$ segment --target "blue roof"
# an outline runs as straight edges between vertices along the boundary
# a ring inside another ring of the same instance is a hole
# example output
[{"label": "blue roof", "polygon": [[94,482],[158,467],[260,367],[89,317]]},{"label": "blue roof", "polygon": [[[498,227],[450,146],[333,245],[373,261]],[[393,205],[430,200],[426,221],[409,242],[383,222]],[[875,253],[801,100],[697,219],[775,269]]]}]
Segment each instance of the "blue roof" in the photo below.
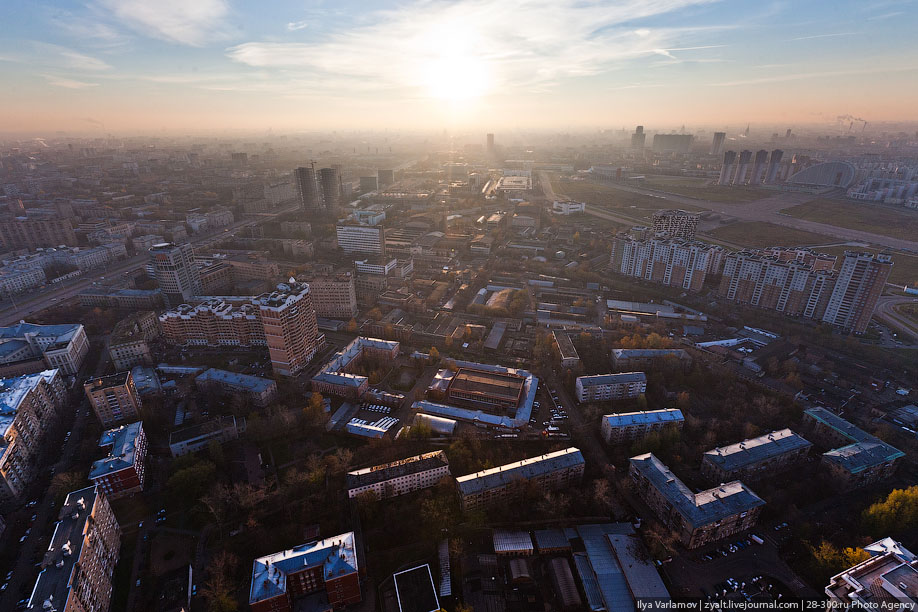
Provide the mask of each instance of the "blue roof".
[{"label": "blue roof", "polygon": [[255,559],[253,566],[249,603],[253,604],[286,593],[286,578],[289,573],[298,572],[311,567],[322,566],[325,580],[356,572],[358,568],[354,532],[343,534]]},{"label": "blue roof", "polygon": [[196,381],[212,381],[229,385],[235,387],[245,389],[257,393],[262,393],[277,385],[272,379],[256,376],[248,375],[212,368],[207,370],[195,378]]},{"label": "blue roof", "polygon": [[625,372],[627,373],[610,374],[587,376],[582,376],[577,379],[583,386],[596,386],[610,384],[624,384],[638,382],[646,382],[646,375],[642,372]]},{"label": "blue roof", "polygon": [[672,422],[672,423],[684,421],[684,417],[681,410],[670,408],[650,411],[641,411],[625,413],[611,414],[603,416],[603,419],[607,421],[613,427],[622,427],[630,425],[659,423],[662,422]]},{"label": "blue roof", "polygon": [[105,431],[101,436],[99,446],[105,447],[110,446],[112,447],[108,457],[94,461],[90,469],[89,478],[91,480],[109,473],[132,467],[136,460],[136,442],[142,431],[142,422],[136,422]]},{"label": "blue roof", "polygon": [[853,443],[846,445],[823,454],[823,459],[837,464],[854,475],[871,467],[903,457],[906,453],[871,435],[830,411],[820,407],[805,410],[805,414],[811,418],[831,428]]}]

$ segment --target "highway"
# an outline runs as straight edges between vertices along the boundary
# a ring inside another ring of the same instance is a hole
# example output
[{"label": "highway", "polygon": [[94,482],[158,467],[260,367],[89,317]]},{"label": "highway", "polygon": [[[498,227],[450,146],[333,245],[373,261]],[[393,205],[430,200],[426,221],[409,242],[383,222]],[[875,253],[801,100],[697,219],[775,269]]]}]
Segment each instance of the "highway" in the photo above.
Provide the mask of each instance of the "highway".
[{"label": "highway", "polygon": [[[905,296],[880,296],[873,316],[877,321],[892,327],[910,337],[918,339],[918,325],[895,310],[897,306],[909,303],[918,305],[918,298]],[[918,349],[918,344],[905,345],[902,341],[884,338],[884,344],[897,348],[909,348]]]},{"label": "highway", "polygon": [[[125,276],[142,268],[150,260],[146,252],[133,257],[115,262],[107,267],[92,270],[80,277],[52,286],[47,286],[39,290],[15,296],[0,309],[0,326],[10,325],[26,319],[37,312],[63,301],[69,300],[95,283],[118,285],[123,283],[105,283],[121,276]],[[226,228],[193,237],[189,242],[196,246],[202,246],[235,234],[239,230],[293,210],[293,207],[281,211],[239,221]]]}]

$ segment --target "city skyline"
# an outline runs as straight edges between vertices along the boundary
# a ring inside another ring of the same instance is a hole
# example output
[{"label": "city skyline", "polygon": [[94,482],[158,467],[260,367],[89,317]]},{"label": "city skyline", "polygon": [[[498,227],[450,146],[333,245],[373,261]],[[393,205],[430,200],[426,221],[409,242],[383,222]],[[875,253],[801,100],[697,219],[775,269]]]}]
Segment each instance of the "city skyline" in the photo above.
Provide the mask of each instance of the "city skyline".
[{"label": "city skyline", "polygon": [[[718,127],[739,122],[833,125],[843,118],[873,122],[918,120],[911,101],[918,92],[913,39],[914,3],[897,1],[755,5],[697,0],[656,0],[649,2],[549,2],[530,0],[514,6],[487,0],[462,0],[451,4],[424,0],[395,4],[277,2],[257,9],[227,0],[209,0],[192,3],[97,0],[91,2],[15,3],[5,11],[0,66],[8,91],[0,133],[48,133],[57,130],[96,133],[235,130],[367,128],[468,129],[497,124],[510,128],[609,128],[641,123],[670,125],[674,121]],[[898,95],[886,95],[887,88],[853,86],[867,76],[894,84]]]}]

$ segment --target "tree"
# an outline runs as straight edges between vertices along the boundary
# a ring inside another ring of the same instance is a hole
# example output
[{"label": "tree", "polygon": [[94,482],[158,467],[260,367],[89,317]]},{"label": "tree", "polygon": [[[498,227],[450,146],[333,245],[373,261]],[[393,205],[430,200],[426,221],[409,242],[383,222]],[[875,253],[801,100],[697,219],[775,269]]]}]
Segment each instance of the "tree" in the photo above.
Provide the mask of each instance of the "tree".
[{"label": "tree", "polygon": [[869,554],[861,548],[848,547],[843,549],[839,549],[829,542],[823,540],[818,547],[809,547],[812,557],[813,568],[823,582],[833,575],[843,570],[851,567],[869,558]]},{"label": "tree", "polygon": [[172,500],[180,500],[196,502],[203,497],[206,490],[214,480],[216,475],[216,467],[211,461],[199,461],[192,465],[178,470],[166,481],[166,488]]},{"label": "tree", "polygon": [[382,313],[378,307],[375,307],[368,312],[368,316],[374,320],[374,321],[378,321],[382,319]]},{"label": "tree", "polygon": [[233,553],[223,550],[213,556],[208,566],[207,577],[201,593],[207,601],[208,612],[234,612],[239,609],[233,593],[236,584],[235,575],[239,560]]},{"label": "tree", "polygon": [[346,327],[346,331],[349,333],[356,333],[358,329],[358,324],[355,318],[351,318]]},{"label": "tree", "polygon": [[439,362],[440,358],[440,354],[438,349],[434,346],[432,346],[429,352],[429,357],[431,362],[435,364]]},{"label": "tree", "polygon": [[53,478],[50,485],[50,489],[54,496],[55,501],[55,505],[61,505],[68,494],[73,491],[81,488],[85,485],[86,479],[83,475],[74,471],[56,474]]},{"label": "tree", "polygon": [[870,533],[877,535],[886,535],[903,532],[918,525],[918,485],[903,489],[895,489],[889,493],[885,499],[869,506],[862,514],[862,521]]}]

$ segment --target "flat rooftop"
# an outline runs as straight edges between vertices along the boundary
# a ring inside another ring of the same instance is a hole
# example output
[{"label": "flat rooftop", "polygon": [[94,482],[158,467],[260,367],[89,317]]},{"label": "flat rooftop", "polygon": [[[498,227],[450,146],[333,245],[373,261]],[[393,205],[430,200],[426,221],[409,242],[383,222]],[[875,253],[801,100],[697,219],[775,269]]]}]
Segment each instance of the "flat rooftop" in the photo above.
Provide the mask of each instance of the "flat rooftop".
[{"label": "flat rooftop", "polygon": [[105,376],[97,377],[89,379],[85,382],[84,386],[88,387],[88,391],[93,392],[112,387],[126,385],[131,374],[130,370]]},{"label": "flat rooftop", "polygon": [[400,612],[437,612],[440,607],[429,564],[420,566],[399,572],[393,575],[393,580],[396,592],[396,597]]},{"label": "flat rooftop", "polygon": [[714,463],[726,471],[736,470],[788,453],[811,447],[812,443],[787,428],[723,447],[715,448],[704,453],[704,460]]},{"label": "flat rooftop", "polygon": [[627,372],[625,373],[596,375],[578,377],[577,380],[583,387],[621,384],[646,383],[646,375],[642,372]]},{"label": "flat rooftop", "polygon": [[610,414],[602,417],[612,428],[625,427],[635,425],[649,425],[659,423],[675,423],[684,421],[684,416],[681,410],[670,408],[650,411],[640,411],[624,413]]},{"label": "flat rooftop", "polygon": [[449,386],[449,393],[455,391],[482,394],[498,397],[510,401],[518,401],[525,382],[524,377],[514,374],[480,370],[462,367],[454,375]]},{"label": "flat rooftop", "polygon": [[142,422],[136,422],[104,431],[101,437],[99,447],[112,447],[108,456],[93,462],[88,476],[90,480],[134,466],[137,459],[137,444],[142,432]]},{"label": "flat rooftop", "polygon": [[439,450],[383,464],[352,471],[347,473],[347,487],[351,489],[369,485],[399,477],[415,474],[449,465],[448,460],[444,451]]},{"label": "flat rooftop", "polygon": [[574,447],[569,448],[474,473],[456,478],[457,486],[462,495],[469,495],[504,486],[515,480],[535,478],[556,471],[586,464],[580,450]]},{"label": "flat rooftop", "polygon": [[263,393],[276,386],[275,381],[267,378],[231,372],[229,371],[210,368],[195,378],[195,382],[214,382],[229,386],[238,389],[243,389],[255,393]]}]

